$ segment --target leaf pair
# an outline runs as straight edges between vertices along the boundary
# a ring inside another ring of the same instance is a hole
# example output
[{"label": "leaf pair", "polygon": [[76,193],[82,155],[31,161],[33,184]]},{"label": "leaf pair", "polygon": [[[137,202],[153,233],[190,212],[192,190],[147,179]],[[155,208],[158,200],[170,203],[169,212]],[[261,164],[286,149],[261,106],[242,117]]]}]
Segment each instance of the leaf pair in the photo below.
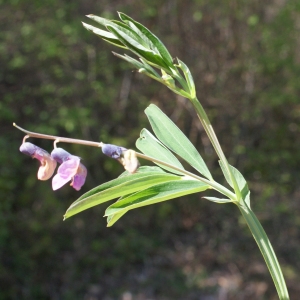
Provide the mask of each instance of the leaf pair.
[{"label": "leaf pair", "polygon": [[[136,146],[144,153],[150,156],[172,164],[180,169],[184,170],[183,166],[175,156],[171,152],[171,150],[183,159],[204,176],[209,179],[213,179],[211,174],[201,156],[197,150],[187,137],[183,133],[156,105],[150,104],[145,111],[152,128],[156,136],[161,141],[159,141],[145,129],[142,130],[140,138],[137,141]],[[170,171],[170,169],[163,166],[162,167]]]},{"label": "leaf pair", "polygon": [[159,167],[141,167],[137,173],[130,175],[126,172],[123,176],[101,185],[84,194],[67,209],[64,219],[68,218],[84,210],[116,198],[121,197],[119,200],[107,208],[105,214],[108,218],[108,226],[112,226],[115,222],[129,210],[140,207],[157,203],[185,195],[202,191],[208,188],[207,185],[195,180],[164,172]]},{"label": "leaf pair", "polygon": [[[91,207],[98,205],[113,199],[119,198],[119,200],[107,208],[105,214],[108,218],[108,226],[112,225],[129,210],[157,203],[193,193],[203,191],[209,188],[209,185],[184,175],[186,172],[178,159],[172,153],[169,149],[184,159],[207,178],[213,179],[207,167],[202,158],[193,145],[174,123],[155,105],[150,105],[145,111],[155,133],[161,142],[145,129],[142,130],[141,135],[136,144],[139,149],[147,155],[150,155],[154,160],[161,160],[164,164],[157,164],[171,173],[167,173],[158,167],[143,167],[139,168],[137,173],[130,175],[126,172],[118,178],[99,186],[84,194],[70,206],[65,215],[65,219]],[[169,166],[165,166],[166,162]]]},{"label": "leaf pair", "polygon": [[[130,63],[142,73],[164,84],[175,93],[190,99],[195,98],[196,92],[193,78],[189,69],[183,62],[178,59],[178,65],[173,64],[173,59],[169,52],[159,38],[143,25],[130,17],[122,13],[118,13],[121,20],[122,21],[110,20],[93,15],[86,15],[91,19],[106,28],[108,30],[103,30],[83,22],[83,26],[88,30],[99,36],[104,40],[118,47],[124,48],[129,50],[139,57],[139,60],[133,58],[127,55],[123,55],[113,52],[118,57]],[[152,67],[152,66],[161,70],[162,75],[159,75]],[[185,80],[182,75],[178,68],[180,68],[185,78]],[[176,83],[179,83],[181,87],[177,86]]]}]

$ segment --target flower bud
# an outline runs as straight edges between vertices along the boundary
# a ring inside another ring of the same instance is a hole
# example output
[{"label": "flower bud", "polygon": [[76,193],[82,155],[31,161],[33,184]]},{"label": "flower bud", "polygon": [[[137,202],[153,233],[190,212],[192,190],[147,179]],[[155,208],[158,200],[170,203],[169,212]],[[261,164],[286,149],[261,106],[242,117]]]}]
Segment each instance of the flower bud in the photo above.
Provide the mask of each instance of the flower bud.
[{"label": "flower bud", "polygon": [[103,144],[102,148],[102,152],[106,155],[117,160],[124,166],[125,170],[126,170],[131,173],[135,173],[139,166],[139,162],[136,156],[136,155],[135,151],[126,149],[126,148],[110,144]]},{"label": "flower bud", "polygon": [[119,159],[122,156],[123,152],[123,151],[127,150],[126,148],[110,144],[103,144],[102,148],[102,152],[106,155],[110,157],[115,159]]}]

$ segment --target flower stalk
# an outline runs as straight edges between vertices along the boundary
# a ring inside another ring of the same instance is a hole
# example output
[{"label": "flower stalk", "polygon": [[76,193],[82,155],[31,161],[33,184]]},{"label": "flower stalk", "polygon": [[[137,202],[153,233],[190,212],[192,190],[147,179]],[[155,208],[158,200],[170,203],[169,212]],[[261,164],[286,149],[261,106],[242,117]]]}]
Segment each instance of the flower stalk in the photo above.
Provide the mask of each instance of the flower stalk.
[{"label": "flower stalk", "polygon": [[[138,157],[157,164],[160,164],[180,172],[186,176],[202,182],[208,184],[213,189],[217,191],[231,199],[233,203],[236,203],[236,199],[235,194],[225,187],[213,180],[209,180],[203,177],[194,174],[188,171],[178,168],[175,166],[158,159],[149,156],[138,152],[134,151],[137,158]],[[30,137],[35,138],[54,140],[54,143],[63,142],[83,145],[103,148],[108,145],[101,142],[96,142],[79,139],[68,138],[51,135],[43,134],[29,131],[13,123],[13,126],[20,130],[26,134],[26,139]],[[126,149],[121,147],[116,146],[112,145],[119,148]],[[114,158],[113,155],[108,155]]]}]

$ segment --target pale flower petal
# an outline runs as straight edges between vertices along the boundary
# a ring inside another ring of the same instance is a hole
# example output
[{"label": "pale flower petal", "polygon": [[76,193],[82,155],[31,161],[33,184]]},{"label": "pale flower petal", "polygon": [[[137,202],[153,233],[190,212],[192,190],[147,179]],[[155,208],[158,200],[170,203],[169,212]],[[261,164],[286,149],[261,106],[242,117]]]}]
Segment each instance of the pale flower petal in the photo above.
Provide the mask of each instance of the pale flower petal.
[{"label": "pale flower petal", "polygon": [[52,183],[52,187],[54,191],[60,188],[68,182],[71,181],[71,185],[74,189],[79,190],[85,182],[85,180],[87,175],[87,171],[85,167],[80,162],[80,157],[72,155],[63,149],[61,148],[56,148],[52,151],[51,156],[58,162],[62,164],[58,169],[57,174],[53,178]]},{"label": "pale flower petal", "polygon": [[85,166],[84,165],[80,163],[80,164],[78,168],[77,172],[73,178],[71,185],[75,190],[79,191],[84,184],[86,179],[87,174],[87,170]]},{"label": "pale flower petal", "polygon": [[24,142],[20,147],[20,151],[25,154],[30,156],[33,158],[35,158],[40,161],[40,168],[39,168],[37,176],[39,180],[46,180],[50,178],[53,174],[55,170],[57,164],[55,160],[51,157],[49,153],[41,148],[31,143],[27,142]]},{"label": "pale flower petal", "polygon": [[132,150],[126,150],[125,152],[124,150],[123,156],[121,159],[121,163],[122,163],[125,169],[126,170],[130,173],[132,173],[132,174],[136,172],[140,165],[138,160],[136,156],[136,152]]}]

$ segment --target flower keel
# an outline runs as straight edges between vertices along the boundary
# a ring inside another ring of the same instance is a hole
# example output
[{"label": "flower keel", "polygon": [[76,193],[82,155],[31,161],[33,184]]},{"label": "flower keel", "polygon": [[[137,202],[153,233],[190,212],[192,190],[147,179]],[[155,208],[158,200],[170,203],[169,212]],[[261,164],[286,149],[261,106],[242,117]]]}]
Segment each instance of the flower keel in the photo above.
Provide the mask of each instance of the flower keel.
[{"label": "flower keel", "polygon": [[41,148],[33,144],[28,142],[24,142],[20,147],[20,151],[24,154],[36,159],[40,161],[40,166],[37,174],[37,178],[40,180],[48,180],[53,174],[55,170],[57,164],[55,160],[51,157],[49,153]]}]

